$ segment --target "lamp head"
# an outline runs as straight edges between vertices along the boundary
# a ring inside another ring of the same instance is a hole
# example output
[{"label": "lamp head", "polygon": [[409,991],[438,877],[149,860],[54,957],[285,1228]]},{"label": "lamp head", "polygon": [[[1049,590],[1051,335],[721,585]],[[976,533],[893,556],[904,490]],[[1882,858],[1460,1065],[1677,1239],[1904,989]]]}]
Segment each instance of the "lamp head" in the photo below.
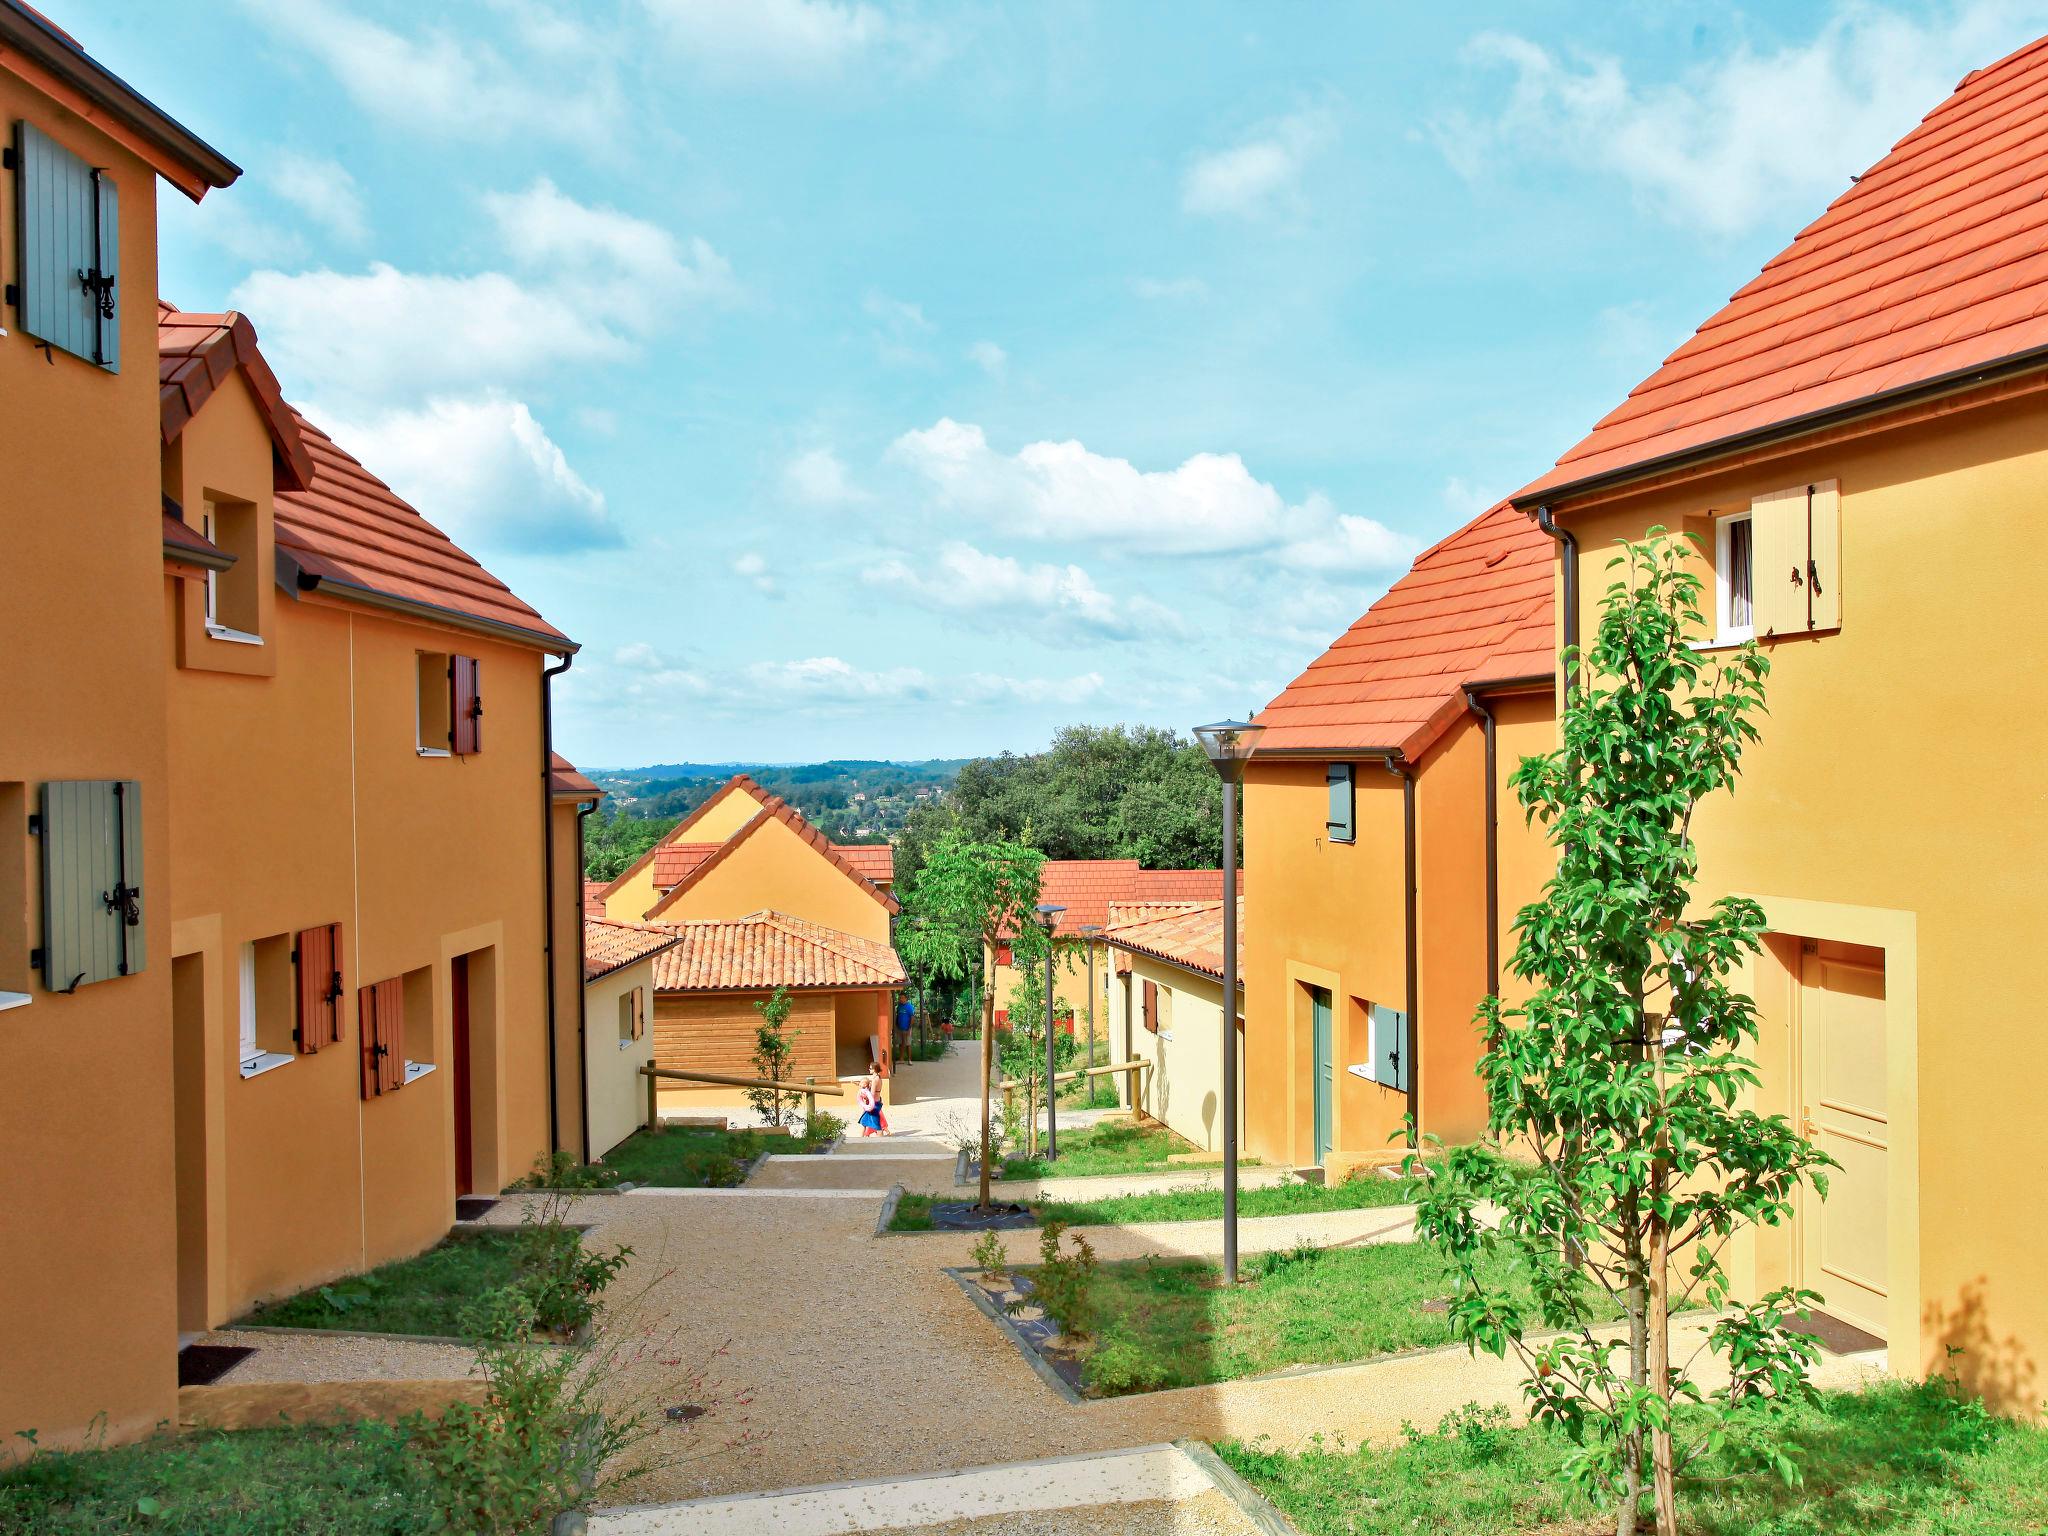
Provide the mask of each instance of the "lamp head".
[{"label": "lamp head", "polygon": [[1036,921],[1045,934],[1052,935],[1066,909],[1063,905],[1053,904],[1039,904],[1035,910]]},{"label": "lamp head", "polygon": [[1195,727],[1193,733],[1202,746],[1213,768],[1226,783],[1241,783],[1245,764],[1252,754],[1265,727],[1244,721],[1230,720]]}]

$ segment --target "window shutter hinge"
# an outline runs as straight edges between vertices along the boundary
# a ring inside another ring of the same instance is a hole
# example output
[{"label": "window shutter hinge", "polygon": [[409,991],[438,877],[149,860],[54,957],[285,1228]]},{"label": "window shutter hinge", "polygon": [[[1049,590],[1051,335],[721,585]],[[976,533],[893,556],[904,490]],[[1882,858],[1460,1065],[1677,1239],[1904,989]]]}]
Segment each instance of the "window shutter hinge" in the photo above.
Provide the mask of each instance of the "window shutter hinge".
[{"label": "window shutter hinge", "polygon": [[9,306],[20,307],[19,289],[16,284],[10,283],[5,286],[5,301]]},{"label": "window shutter hinge", "polygon": [[40,947],[32,948],[29,955],[29,962],[31,969],[38,970],[43,968],[45,951]]},{"label": "window shutter hinge", "polygon": [[43,820],[41,814],[37,812],[30,812],[27,818],[27,831],[30,836],[40,836],[43,832]]}]

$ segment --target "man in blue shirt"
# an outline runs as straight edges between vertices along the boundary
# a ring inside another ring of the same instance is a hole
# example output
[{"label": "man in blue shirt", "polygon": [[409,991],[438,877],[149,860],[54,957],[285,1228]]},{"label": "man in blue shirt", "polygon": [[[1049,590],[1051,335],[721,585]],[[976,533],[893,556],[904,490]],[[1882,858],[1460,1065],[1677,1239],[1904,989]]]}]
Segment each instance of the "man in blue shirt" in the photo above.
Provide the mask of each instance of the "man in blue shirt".
[{"label": "man in blue shirt", "polygon": [[911,1031],[914,1011],[907,992],[899,1002],[895,1015],[895,1027],[897,1035],[897,1054],[900,1059],[908,1059],[911,1054]]}]

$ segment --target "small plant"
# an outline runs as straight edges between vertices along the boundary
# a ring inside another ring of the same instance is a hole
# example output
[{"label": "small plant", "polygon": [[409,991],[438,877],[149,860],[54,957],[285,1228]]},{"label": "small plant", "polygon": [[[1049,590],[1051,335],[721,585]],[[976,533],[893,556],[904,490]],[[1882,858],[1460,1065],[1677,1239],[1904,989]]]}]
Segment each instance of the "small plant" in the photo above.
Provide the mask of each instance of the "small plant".
[{"label": "small plant", "polygon": [[818,1110],[806,1116],[803,1128],[802,1139],[812,1148],[830,1144],[839,1140],[845,1132],[846,1124],[844,1119],[826,1110]]},{"label": "small plant", "polygon": [[594,1317],[599,1297],[623,1269],[634,1250],[623,1245],[606,1254],[584,1251],[581,1233],[562,1220],[565,1202],[556,1199],[526,1213],[522,1229],[519,1276],[513,1288],[526,1298],[532,1327],[560,1336],[571,1335]]},{"label": "small plant", "polygon": [[1072,1254],[1062,1251],[1061,1241],[1067,1230],[1065,1223],[1051,1220],[1042,1227],[1040,1244],[1042,1265],[1034,1280],[1034,1293],[1045,1313],[1069,1338],[1086,1334],[1089,1317],[1089,1290],[1098,1263],[1087,1238],[1075,1233]]},{"label": "small plant", "polygon": [[620,1173],[599,1163],[584,1164],[567,1151],[558,1150],[537,1157],[529,1173],[509,1187],[512,1191],[533,1190],[587,1190],[608,1188],[619,1182]]},{"label": "small plant", "polygon": [[1289,1269],[1313,1265],[1321,1260],[1323,1251],[1305,1239],[1299,1239],[1291,1249],[1270,1251],[1261,1255],[1258,1264],[1258,1273],[1261,1278],[1271,1277]]},{"label": "small plant", "polygon": [[1468,1402],[1441,1417],[1432,1435],[1421,1430],[1405,1419],[1400,1430],[1406,1443],[1412,1446],[1424,1444],[1431,1439],[1454,1440],[1475,1460],[1490,1460],[1500,1453],[1513,1427],[1512,1415],[1504,1405]]},{"label": "small plant", "polygon": [[1006,1248],[996,1230],[984,1231],[972,1248],[970,1255],[984,1279],[991,1280],[1007,1272],[1009,1263]]},{"label": "small plant", "polygon": [[[786,987],[778,987],[770,997],[752,1004],[762,1019],[756,1030],[756,1045],[750,1060],[759,1078],[778,1082],[787,1080],[795,1049],[794,1042],[784,1035],[783,1030],[793,1006]],[[784,1127],[796,1112],[796,1094],[768,1088],[745,1089],[745,1097],[769,1127]]]}]

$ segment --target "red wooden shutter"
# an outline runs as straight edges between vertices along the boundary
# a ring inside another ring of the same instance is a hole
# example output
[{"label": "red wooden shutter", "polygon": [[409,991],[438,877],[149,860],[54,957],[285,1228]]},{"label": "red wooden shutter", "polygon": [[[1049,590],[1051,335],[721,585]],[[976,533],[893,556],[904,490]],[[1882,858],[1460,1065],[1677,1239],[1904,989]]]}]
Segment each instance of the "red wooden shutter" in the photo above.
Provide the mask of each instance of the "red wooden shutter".
[{"label": "red wooden shutter", "polygon": [[1156,983],[1148,980],[1143,983],[1143,1023],[1146,1030],[1155,1033],[1159,1030],[1159,1009],[1158,988]]},{"label": "red wooden shutter", "polygon": [[340,924],[332,924],[300,931],[295,938],[295,958],[297,965],[297,1049],[302,1054],[312,1054],[327,1045],[341,1043],[343,1029],[339,1001],[342,993],[340,971]]},{"label": "red wooden shutter", "polygon": [[636,1040],[643,1038],[645,1033],[645,1012],[644,1008],[645,990],[636,988],[632,995],[632,1038]]},{"label": "red wooden shutter", "polygon": [[405,1030],[403,981],[397,977],[358,988],[362,1055],[362,1094],[366,1100],[403,1087],[405,1080]]},{"label": "red wooden shutter", "polygon": [[480,663],[474,658],[457,655],[451,657],[451,752],[456,755],[468,755],[480,751],[481,729]]}]

